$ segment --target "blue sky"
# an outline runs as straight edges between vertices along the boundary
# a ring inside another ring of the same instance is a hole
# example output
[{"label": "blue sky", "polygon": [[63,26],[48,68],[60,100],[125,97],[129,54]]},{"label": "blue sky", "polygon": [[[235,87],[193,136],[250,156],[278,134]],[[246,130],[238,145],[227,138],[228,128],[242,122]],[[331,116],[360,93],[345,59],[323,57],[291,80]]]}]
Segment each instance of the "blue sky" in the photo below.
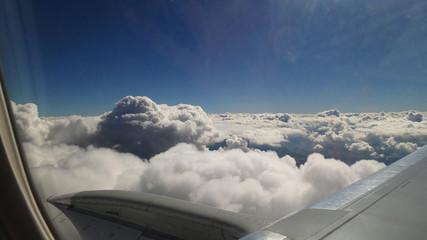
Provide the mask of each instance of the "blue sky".
[{"label": "blue sky", "polygon": [[351,0],[235,1],[43,1],[31,2],[22,1],[17,9],[23,9],[21,17],[8,16],[1,29],[7,33],[0,43],[3,69],[11,99],[19,103],[33,102],[38,105],[41,115],[52,116],[76,114],[95,115],[111,110],[115,102],[127,95],[148,96],[156,102],[172,105],[180,103],[199,105],[208,113],[232,112],[271,112],[314,113],[337,107],[342,112],[427,110],[427,21],[427,2],[419,0],[399,1]]}]

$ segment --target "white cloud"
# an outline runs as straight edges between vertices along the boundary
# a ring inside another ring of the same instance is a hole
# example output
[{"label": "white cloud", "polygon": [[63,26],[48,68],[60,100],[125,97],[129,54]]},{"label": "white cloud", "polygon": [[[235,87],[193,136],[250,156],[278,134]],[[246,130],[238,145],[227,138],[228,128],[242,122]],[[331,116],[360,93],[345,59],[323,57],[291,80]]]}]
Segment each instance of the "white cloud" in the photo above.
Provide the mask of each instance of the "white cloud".
[{"label": "white cloud", "polygon": [[374,160],[361,160],[359,161],[358,161],[352,165],[351,166],[352,169],[357,173],[360,178],[363,178],[368,176],[374,172],[375,172],[385,167],[384,163],[381,163]]},{"label": "white cloud", "polygon": [[279,120],[283,122],[288,122],[290,119],[291,118],[290,115],[285,113],[286,114],[282,114],[278,117],[278,121]]},{"label": "white cloud", "polygon": [[[117,103],[112,112],[107,113],[103,116],[91,117],[72,116],[59,118],[38,118],[37,106],[33,104],[12,104],[15,113],[18,127],[23,130],[20,135],[23,140],[39,144],[72,144],[84,147],[91,145],[112,148],[122,152],[134,153],[143,158],[148,158],[164,151],[180,142],[192,143],[200,148],[216,142],[216,149],[220,147],[227,148],[227,140],[229,147],[236,147],[240,140],[241,150],[247,148],[276,151],[281,156],[290,155],[296,158],[298,163],[303,163],[314,150],[327,156],[343,160],[349,164],[361,159],[374,159],[387,162],[395,161],[427,143],[427,122],[414,122],[408,119],[409,114],[421,115],[413,111],[397,113],[375,113],[337,114],[338,110],[325,111],[332,117],[320,117],[310,114],[278,114],[274,113],[252,114],[231,114],[207,115],[200,107],[182,104],[174,106],[169,106],[155,103],[147,97],[126,97]],[[239,141],[228,139],[231,136]]]},{"label": "white cloud", "polygon": [[[241,137],[249,141],[248,147],[275,151],[281,156],[288,154],[296,158],[301,164],[314,150],[327,156],[339,159],[351,164],[358,160],[372,158],[390,163],[404,156],[427,143],[427,122],[414,122],[407,119],[408,112],[392,113],[352,113],[342,114],[335,110],[331,110],[320,114],[323,118],[312,114],[290,114],[291,118],[287,123],[278,121],[275,114],[227,114],[226,119],[216,115],[211,115],[215,125],[224,140],[230,135]],[[390,138],[394,138],[395,144],[387,143]],[[330,115],[334,117],[325,117]]]},{"label": "white cloud", "polygon": [[20,136],[22,141],[26,141],[31,142],[38,144],[43,144],[46,140],[49,133],[49,128],[43,120],[38,117],[38,112],[37,105],[31,103],[23,104],[25,105],[17,104],[11,101],[11,104],[15,119],[15,122],[19,130]]},{"label": "white cloud", "polygon": [[24,143],[24,147],[25,151],[37,189],[46,197],[56,194],[62,194],[86,190],[109,189],[138,190],[140,176],[147,164],[133,154],[125,153],[119,153],[111,149],[90,147],[84,148],[62,144],[58,145],[45,145],[41,146],[30,143]]},{"label": "white cloud", "polygon": [[[228,113],[226,116],[222,114],[218,115],[211,114],[210,116],[213,120],[214,127],[219,131],[220,135],[219,140],[228,138],[228,136],[238,136],[248,140],[250,144],[259,145],[268,145],[274,147],[281,147],[282,143],[286,142],[289,137],[306,135],[305,129],[294,127],[295,123],[290,123],[291,116],[288,114],[271,114],[267,113],[263,114],[232,114]],[[283,116],[290,116],[287,122],[279,120]]]},{"label": "white cloud", "polygon": [[[121,189],[157,193],[240,212],[273,216],[280,216],[304,206],[320,197],[325,196],[385,166],[375,160],[360,160],[373,158],[384,161],[393,161],[427,143],[427,123],[408,120],[408,112],[394,113],[377,113],[343,114],[333,110],[322,118],[312,114],[232,114],[208,115],[199,107],[183,104],[172,106],[157,104],[146,97],[126,97],[117,103],[112,111],[102,116],[88,117],[75,116],[56,118],[40,118],[35,104],[12,104],[25,151],[39,187],[47,195],[94,189]],[[207,145],[217,142],[217,150],[208,150]],[[141,159],[149,157],[149,162]],[[321,154],[312,154],[314,150]]]},{"label": "white cloud", "polygon": [[321,154],[314,154],[309,156],[307,163],[298,168],[294,159],[290,156],[278,157],[276,153],[251,150],[244,152],[239,149],[211,151],[207,150],[201,150],[191,144],[181,143],[163,153],[157,155],[150,159],[150,163],[143,161],[134,155],[127,153],[120,153],[111,149],[89,147],[85,149],[79,147],[66,145],[40,146],[26,142],[25,148],[29,157],[32,172],[37,181],[37,187],[47,196],[84,190],[101,189],[117,189],[138,191],[159,194],[183,199],[232,211],[271,216],[281,216],[304,206],[320,197],[325,196],[359,179],[363,175],[373,172],[386,165],[373,161],[362,162],[358,168],[351,167],[337,160],[331,159],[325,159]]},{"label": "white cloud", "polygon": [[335,116],[338,117],[340,116],[340,114],[339,110],[335,109],[330,109],[332,110],[328,110],[317,114],[316,116],[321,117]]},{"label": "white cloud", "polygon": [[[343,162],[332,159],[325,159],[321,154],[314,154],[309,157],[307,163],[298,168],[294,159],[290,156],[278,157],[276,153],[251,150],[245,153],[239,149],[224,151],[202,151],[189,144],[180,144],[150,159],[150,163],[141,178],[141,191],[177,197],[184,199],[225,209],[253,214],[257,214],[273,216],[280,216],[304,206],[320,197],[325,196],[361,178],[361,170],[357,171]],[[384,167],[384,164],[373,161],[365,162],[364,167],[358,167],[366,172],[378,170],[378,166]]]},{"label": "white cloud", "polygon": [[192,143],[199,147],[213,142],[213,138],[217,135],[213,127],[212,121],[204,111],[200,107],[183,104],[172,106],[157,104],[147,97],[135,97],[127,96],[115,104],[113,111],[104,115],[99,125],[99,130],[97,134],[97,145],[116,149],[122,152],[131,152],[143,158],[149,158],[156,154],[164,151],[180,142]]},{"label": "white cloud", "polygon": [[240,137],[235,136],[231,136],[225,140],[226,146],[224,149],[230,150],[231,149],[240,149],[245,152],[247,152],[249,151],[248,144],[247,140],[244,139]]},{"label": "white cloud", "polygon": [[367,143],[367,142],[362,141],[358,141],[350,144],[346,144],[347,149],[351,151],[356,151],[367,152],[371,153],[374,152],[374,148]]},{"label": "white cloud", "polygon": [[396,149],[401,150],[407,152],[412,152],[418,149],[418,148],[417,144],[409,142],[401,142],[395,145]]},{"label": "white cloud", "polygon": [[322,150],[323,148],[323,146],[319,144],[316,144],[313,148],[313,150]]},{"label": "white cloud", "polygon": [[419,112],[409,112],[407,116],[407,119],[414,122],[421,122],[423,119],[423,115]]},{"label": "white cloud", "polygon": [[75,116],[52,118],[40,118],[38,115],[37,105],[31,103],[23,104],[17,104],[11,102],[12,107],[21,140],[25,142],[31,142],[38,145],[47,144],[59,144],[63,143],[68,144],[83,145],[87,145],[93,142],[97,127],[100,121],[100,117],[87,117]]}]

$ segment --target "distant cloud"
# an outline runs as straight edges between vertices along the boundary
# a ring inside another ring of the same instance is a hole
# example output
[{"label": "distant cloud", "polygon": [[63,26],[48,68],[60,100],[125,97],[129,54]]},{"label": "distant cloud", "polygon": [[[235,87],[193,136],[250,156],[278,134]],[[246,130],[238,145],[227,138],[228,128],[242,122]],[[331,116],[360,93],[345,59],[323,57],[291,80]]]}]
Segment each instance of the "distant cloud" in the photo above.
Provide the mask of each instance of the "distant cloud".
[{"label": "distant cloud", "polygon": [[226,146],[224,149],[228,150],[235,149],[240,149],[245,152],[247,152],[249,151],[248,144],[247,140],[244,139],[240,137],[235,136],[231,136],[225,140]]},{"label": "distant cloud", "polygon": [[289,155],[294,157],[298,163],[303,163],[313,151],[342,160],[349,164],[361,159],[374,159],[389,163],[402,157],[427,143],[427,122],[418,122],[423,113],[413,111],[397,113],[377,113],[337,114],[338,110],[330,110],[323,114],[331,117],[320,117],[309,114],[265,113],[261,114],[231,114],[207,115],[200,107],[182,104],[174,106],[157,104],[147,97],[127,97],[117,102],[112,112],[100,116],[90,117],[73,116],[57,118],[42,118],[38,116],[37,106],[33,104],[12,104],[22,140],[36,144],[70,144],[85,147],[90,145],[111,148],[121,152],[129,152],[146,159],[164,151],[181,142],[192,143],[200,149],[215,143],[217,147],[230,148],[269,150],[277,152],[279,156]]},{"label": "distant cloud", "polygon": [[290,119],[291,118],[289,114],[282,114],[278,117],[278,121],[279,120],[283,122],[288,122]]},{"label": "distant cloud", "polygon": [[97,128],[100,121],[100,117],[88,117],[74,116],[54,118],[40,118],[38,115],[38,110],[36,105],[31,103],[23,104],[23,105],[12,102],[11,103],[15,118],[21,140],[25,142],[31,142],[38,145],[49,144],[70,144],[82,146],[86,146],[93,143]]},{"label": "distant cloud", "polygon": [[[216,115],[211,115],[215,126],[224,138],[231,135],[244,138],[249,142],[248,147],[263,150],[271,150],[277,152],[279,156],[290,155],[294,157],[298,163],[303,163],[313,151],[321,153],[326,156],[336,158],[351,164],[360,159],[373,159],[390,163],[427,144],[427,122],[414,122],[406,117],[411,116],[408,112],[392,113],[362,113],[344,114],[336,110],[330,110],[316,115],[308,114],[289,114],[291,117],[288,122],[277,121],[276,114],[227,114],[226,118]],[[415,115],[420,117],[421,113]]]},{"label": "distant cloud", "polygon": [[98,137],[96,145],[106,147],[113,148],[121,152],[130,152],[135,154],[142,158],[149,158],[170,148],[180,142],[191,143],[199,147],[212,143],[216,133],[212,124],[212,120],[208,116],[200,107],[183,104],[172,106],[157,104],[147,97],[135,97],[127,96],[115,104],[113,111],[104,115],[98,127]]},{"label": "distant cloud", "polygon": [[348,150],[351,151],[367,152],[370,153],[374,152],[374,148],[371,146],[366,142],[362,141],[357,141],[359,142],[350,143],[352,144],[347,144],[345,145]]},{"label": "distant cloud", "polygon": [[262,114],[260,115],[260,119],[263,118],[267,120],[278,120],[286,123],[287,122],[290,120],[291,116],[289,114],[285,113],[283,114]]},{"label": "distant cloud", "polygon": [[333,110],[328,110],[317,114],[316,116],[321,117],[334,116],[338,117],[340,116],[340,112],[336,109],[331,109]]},{"label": "distant cloud", "polygon": [[181,142],[192,143],[200,148],[208,144],[213,143],[218,134],[213,126],[212,121],[209,117],[200,107],[183,104],[172,106],[157,104],[147,97],[132,97],[128,96],[116,103],[112,112],[108,112],[102,116],[90,117],[74,116],[55,118],[39,118],[37,106],[31,103],[21,105],[12,102],[12,106],[21,137],[23,141],[40,145],[45,144],[71,144],[86,147],[90,145],[111,148],[121,152],[129,152],[137,155],[142,158],[147,159]]},{"label": "distant cloud", "polygon": [[239,149],[211,151],[205,150],[200,150],[192,144],[181,143],[163,153],[154,156],[148,163],[129,153],[120,153],[112,149],[91,147],[83,148],[63,144],[51,146],[38,146],[31,143],[24,144],[30,163],[37,187],[46,197],[55,194],[61,194],[85,190],[102,189],[116,189],[138,191],[159,194],[178,198],[237,212],[279,217],[305,206],[320,197],[328,195],[385,166],[375,161],[362,161],[350,166],[338,160],[326,159],[321,154],[314,154],[309,156],[307,163],[298,168],[294,159],[289,156],[279,158],[276,153],[251,150],[244,152]]},{"label": "distant cloud", "polygon": [[423,119],[423,115],[421,113],[417,112],[409,112],[407,118],[409,120],[415,122],[421,122]]},{"label": "distant cloud", "polygon": [[[172,106],[157,104],[147,97],[126,97],[115,104],[114,110],[101,116],[89,117],[73,116],[57,118],[40,118],[35,104],[12,104],[21,139],[38,187],[46,196],[90,189],[120,189],[162,194],[225,209],[247,213],[274,216],[281,216],[342,188],[372,173],[386,165],[375,160],[389,163],[427,143],[427,123],[408,120],[409,112],[393,113],[372,113],[346,114],[333,110],[321,117],[311,114],[266,113],[260,114],[227,114],[208,115],[199,107],[183,104]],[[217,144],[216,150],[207,150],[213,143]]]}]

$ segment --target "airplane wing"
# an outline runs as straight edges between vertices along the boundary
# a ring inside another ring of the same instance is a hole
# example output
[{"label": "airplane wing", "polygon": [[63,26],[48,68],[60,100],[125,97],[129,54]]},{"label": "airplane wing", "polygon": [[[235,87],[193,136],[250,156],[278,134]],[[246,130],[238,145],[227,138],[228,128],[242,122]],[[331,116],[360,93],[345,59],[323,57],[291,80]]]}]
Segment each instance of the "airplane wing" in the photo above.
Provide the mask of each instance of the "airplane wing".
[{"label": "airplane wing", "polygon": [[84,239],[241,239],[247,240],[258,239],[272,240],[293,239],[411,239],[425,239],[427,232],[427,146],[426,146],[366,178],[361,180],[334,194],[318,201],[305,208],[280,219],[271,219],[229,212],[184,201],[157,195],[119,191],[89,191],[66,195],[50,197],[47,201],[61,209],[52,220],[64,239],[76,239],[80,237]]},{"label": "airplane wing", "polygon": [[59,196],[50,197],[48,201],[62,210],[52,220],[62,239],[149,239],[238,239],[270,224],[277,219],[264,218],[250,215],[235,213],[172,198],[150,194],[134,192],[113,190],[101,190],[99,191],[87,191]]}]

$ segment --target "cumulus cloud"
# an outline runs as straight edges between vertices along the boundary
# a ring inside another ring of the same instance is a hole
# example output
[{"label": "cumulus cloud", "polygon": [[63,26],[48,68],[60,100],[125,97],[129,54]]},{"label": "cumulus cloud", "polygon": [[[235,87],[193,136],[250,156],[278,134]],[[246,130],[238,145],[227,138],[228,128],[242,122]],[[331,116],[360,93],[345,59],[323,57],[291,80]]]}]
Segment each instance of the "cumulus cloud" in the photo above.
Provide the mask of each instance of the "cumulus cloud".
[{"label": "cumulus cloud", "polygon": [[225,140],[226,146],[224,149],[228,150],[233,149],[240,149],[245,152],[247,152],[249,151],[248,144],[247,140],[237,136],[231,136]]},{"label": "cumulus cloud", "polygon": [[[290,156],[278,157],[276,153],[251,150],[245,153],[239,149],[235,149],[227,151],[201,151],[188,144],[180,144],[164,153],[158,155],[152,158],[149,167],[142,176],[141,187],[142,191],[147,191],[167,195],[179,195],[183,199],[214,206],[229,210],[261,215],[280,216],[302,207],[310,203],[320,197],[325,196],[338,190],[365,176],[367,171],[371,173],[385,166],[384,164],[374,161],[370,161],[354,168],[338,160],[332,159],[326,159],[320,154],[310,155],[306,163],[298,167],[294,159]],[[162,181],[158,178],[162,175],[167,176]]]},{"label": "cumulus cloud", "polygon": [[[289,121],[291,117],[289,114],[285,113],[283,114],[262,114],[263,118],[267,120],[278,120],[282,122],[286,122],[285,123]],[[229,120],[230,120],[230,118],[226,119]]]},{"label": "cumulus cloud", "polygon": [[317,114],[316,116],[321,117],[335,116],[338,117],[340,116],[340,114],[339,110],[335,109],[330,109],[332,110],[328,110]]},{"label": "cumulus cloud", "polygon": [[359,141],[348,144],[345,145],[347,149],[351,151],[368,152],[370,153],[374,152],[374,148],[367,143],[367,142],[362,141]]},{"label": "cumulus cloud", "polygon": [[280,156],[291,155],[296,159],[298,164],[304,163],[308,155],[315,151],[344,161],[349,164],[361,159],[374,159],[388,163],[395,161],[427,143],[427,122],[413,122],[423,114],[414,111],[395,113],[369,113],[341,114],[337,109],[326,111],[321,115],[335,117],[320,117],[309,114],[290,114],[274,113],[252,114],[230,114],[208,115],[199,107],[183,104],[172,106],[157,104],[146,97],[126,97],[117,103],[112,112],[107,113],[102,116],[89,117],[73,116],[57,118],[43,118],[38,116],[37,106],[31,103],[22,105],[11,103],[19,129],[21,139],[36,144],[70,144],[85,147],[91,145],[116,149],[117,151],[134,153],[140,157],[147,159],[181,142],[191,143],[201,148],[207,144],[212,149],[237,147],[229,137],[234,136],[249,148],[276,152]]},{"label": "cumulus cloud", "polygon": [[74,116],[55,118],[39,117],[36,104],[11,104],[27,157],[38,187],[45,196],[91,189],[121,189],[161,194],[239,212],[272,216],[281,216],[304,206],[384,167],[386,163],[396,160],[427,143],[427,123],[409,120],[409,112],[344,114],[334,110],[324,112],[322,117],[312,114],[286,114],[280,113],[207,115],[200,107],[182,104],[174,106],[158,104],[146,97],[126,97],[115,104],[112,111],[100,116],[90,117]]},{"label": "cumulus cloud", "polygon": [[139,187],[139,180],[140,176],[147,164],[135,155],[128,153],[120,153],[114,150],[106,148],[97,148],[91,147],[83,148],[66,144],[38,146],[32,143],[24,143],[24,147],[26,155],[36,187],[45,198],[55,194],[63,194],[87,190],[110,189],[117,189],[138,191]]},{"label": "cumulus cloud", "polygon": [[316,144],[313,148],[313,150],[323,150],[323,146],[320,144]]},{"label": "cumulus cloud", "polygon": [[200,147],[212,142],[216,134],[211,120],[201,107],[183,104],[172,106],[161,104],[157,104],[147,97],[135,97],[127,96],[115,104],[113,111],[104,115],[101,122],[99,123],[97,144],[100,146],[113,148],[121,152],[131,152],[143,158],[149,158],[181,142],[190,143]]},{"label": "cumulus cloud", "polygon": [[30,142],[38,145],[49,144],[72,144],[82,146],[86,146],[94,141],[94,138],[98,124],[100,121],[100,117],[84,117],[75,115],[75,116],[52,118],[40,118],[38,112],[37,105],[31,103],[23,104],[16,104],[11,101],[12,111],[13,109],[16,124],[19,130],[19,136],[23,142]]},{"label": "cumulus cloud", "polygon": [[39,118],[38,113],[37,105],[31,103],[23,104],[16,104],[13,102],[11,102],[12,111],[14,112],[15,122],[19,130],[19,134],[22,141],[31,142],[38,144],[43,144],[46,140],[49,133],[49,128],[45,121]]},{"label": "cumulus cloud", "polygon": [[[290,122],[291,116],[288,114],[273,114],[269,113],[259,114],[229,114],[226,115],[222,114],[217,115],[213,114],[209,116],[213,119],[214,126],[218,131],[220,136],[217,139],[225,139],[233,135],[241,137],[248,140],[250,146],[254,146],[256,148],[260,148],[260,146],[271,146],[279,148],[281,147],[282,142],[287,141],[286,138],[297,137],[302,135],[306,135],[306,130],[299,128],[295,128]],[[286,117],[287,122],[280,120],[281,116],[289,116],[289,119]]]},{"label": "cumulus cloud", "polygon": [[282,114],[278,117],[278,121],[279,120],[283,122],[288,122],[290,119],[291,118],[290,115],[285,113],[286,114]]},{"label": "cumulus cloud", "polygon": [[102,189],[116,189],[138,191],[164,195],[191,201],[233,211],[254,214],[279,217],[305,206],[320,197],[328,195],[385,166],[375,161],[364,161],[350,166],[338,160],[332,159],[326,159],[320,154],[310,155],[306,163],[298,167],[294,159],[290,156],[280,157],[274,152],[267,152],[252,150],[245,152],[239,149],[210,151],[206,149],[201,150],[192,144],[181,143],[164,152],[153,157],[147,163],[131,153],[121,153],[111,149],[90,147],[84,148],[62,144],[51,146],[40,146],[26,142],[25,147],[36,184],[45,196],[85,190]]},{"label": "cumulus cloud", "polygon": [[385,142],[387,146],[400,150],[406,152],[411,152],[417,150],[418,148],[417,144],[410,142],[400,142],[396,141],[395,137],[391,136]]},{"label": "cumulus cloud", "polygon": [[12,102],[12,107],[14,112],[17,125],[20,130],[20,136],[23,141],[40,145],[47,144],[70,144],[85,147],[92,145],[114,149],[121,152],[129,152],[146,159],[171,147],[181,142],[192,143],[200,148],[205,145],[213,142],[217,134],[210,118],[200,107],[183,104],[172,106],[157,104],[147,97],[134,97],[128,96],[116,103],[112,111],[100,116],[90,117],[74,116],[51,118],[42,118],[38,116],[38,110],[36,105],[31,103],[21,105]]},{"label": "cumulus cloud", "polygon": [[385,166],[384,163],[381,163],[374,160],[362,160],[358,161],[352,165],[351,166],[352,169],[357,173],[360,178],[363,178],[368,176],[374,172],[375,172],[381,169]]},{"label": "cumulus cloud", "polygon": [[423,118],[423,115],[419,112],[409,112],[407,116],[407,119],[413,122],[421,122]]},{"label": "cumulus cloud", "polygon": [[341,113],[337,110],[330,110],[316,115],[310,114],[289,114],[291,117],[288,122],[281,122],[274,116],[278,114],[227,114],[227,118],[222,118],[218,115],[211,115],[215,125],[224,140],[231,135],[244,138],[249,142],[248,147],[265,151],[269,150],[277,152],[281,156],[290,155],[296,159],[297,163],[304,163],[309,155],[314,151],[321,153],[326,156],[335,158],[351,164],[361,159],[374,159],[388,164],[399,159],[427,143],[427,122],[415,122],[408,119],[408,112],[387,113]]}]

